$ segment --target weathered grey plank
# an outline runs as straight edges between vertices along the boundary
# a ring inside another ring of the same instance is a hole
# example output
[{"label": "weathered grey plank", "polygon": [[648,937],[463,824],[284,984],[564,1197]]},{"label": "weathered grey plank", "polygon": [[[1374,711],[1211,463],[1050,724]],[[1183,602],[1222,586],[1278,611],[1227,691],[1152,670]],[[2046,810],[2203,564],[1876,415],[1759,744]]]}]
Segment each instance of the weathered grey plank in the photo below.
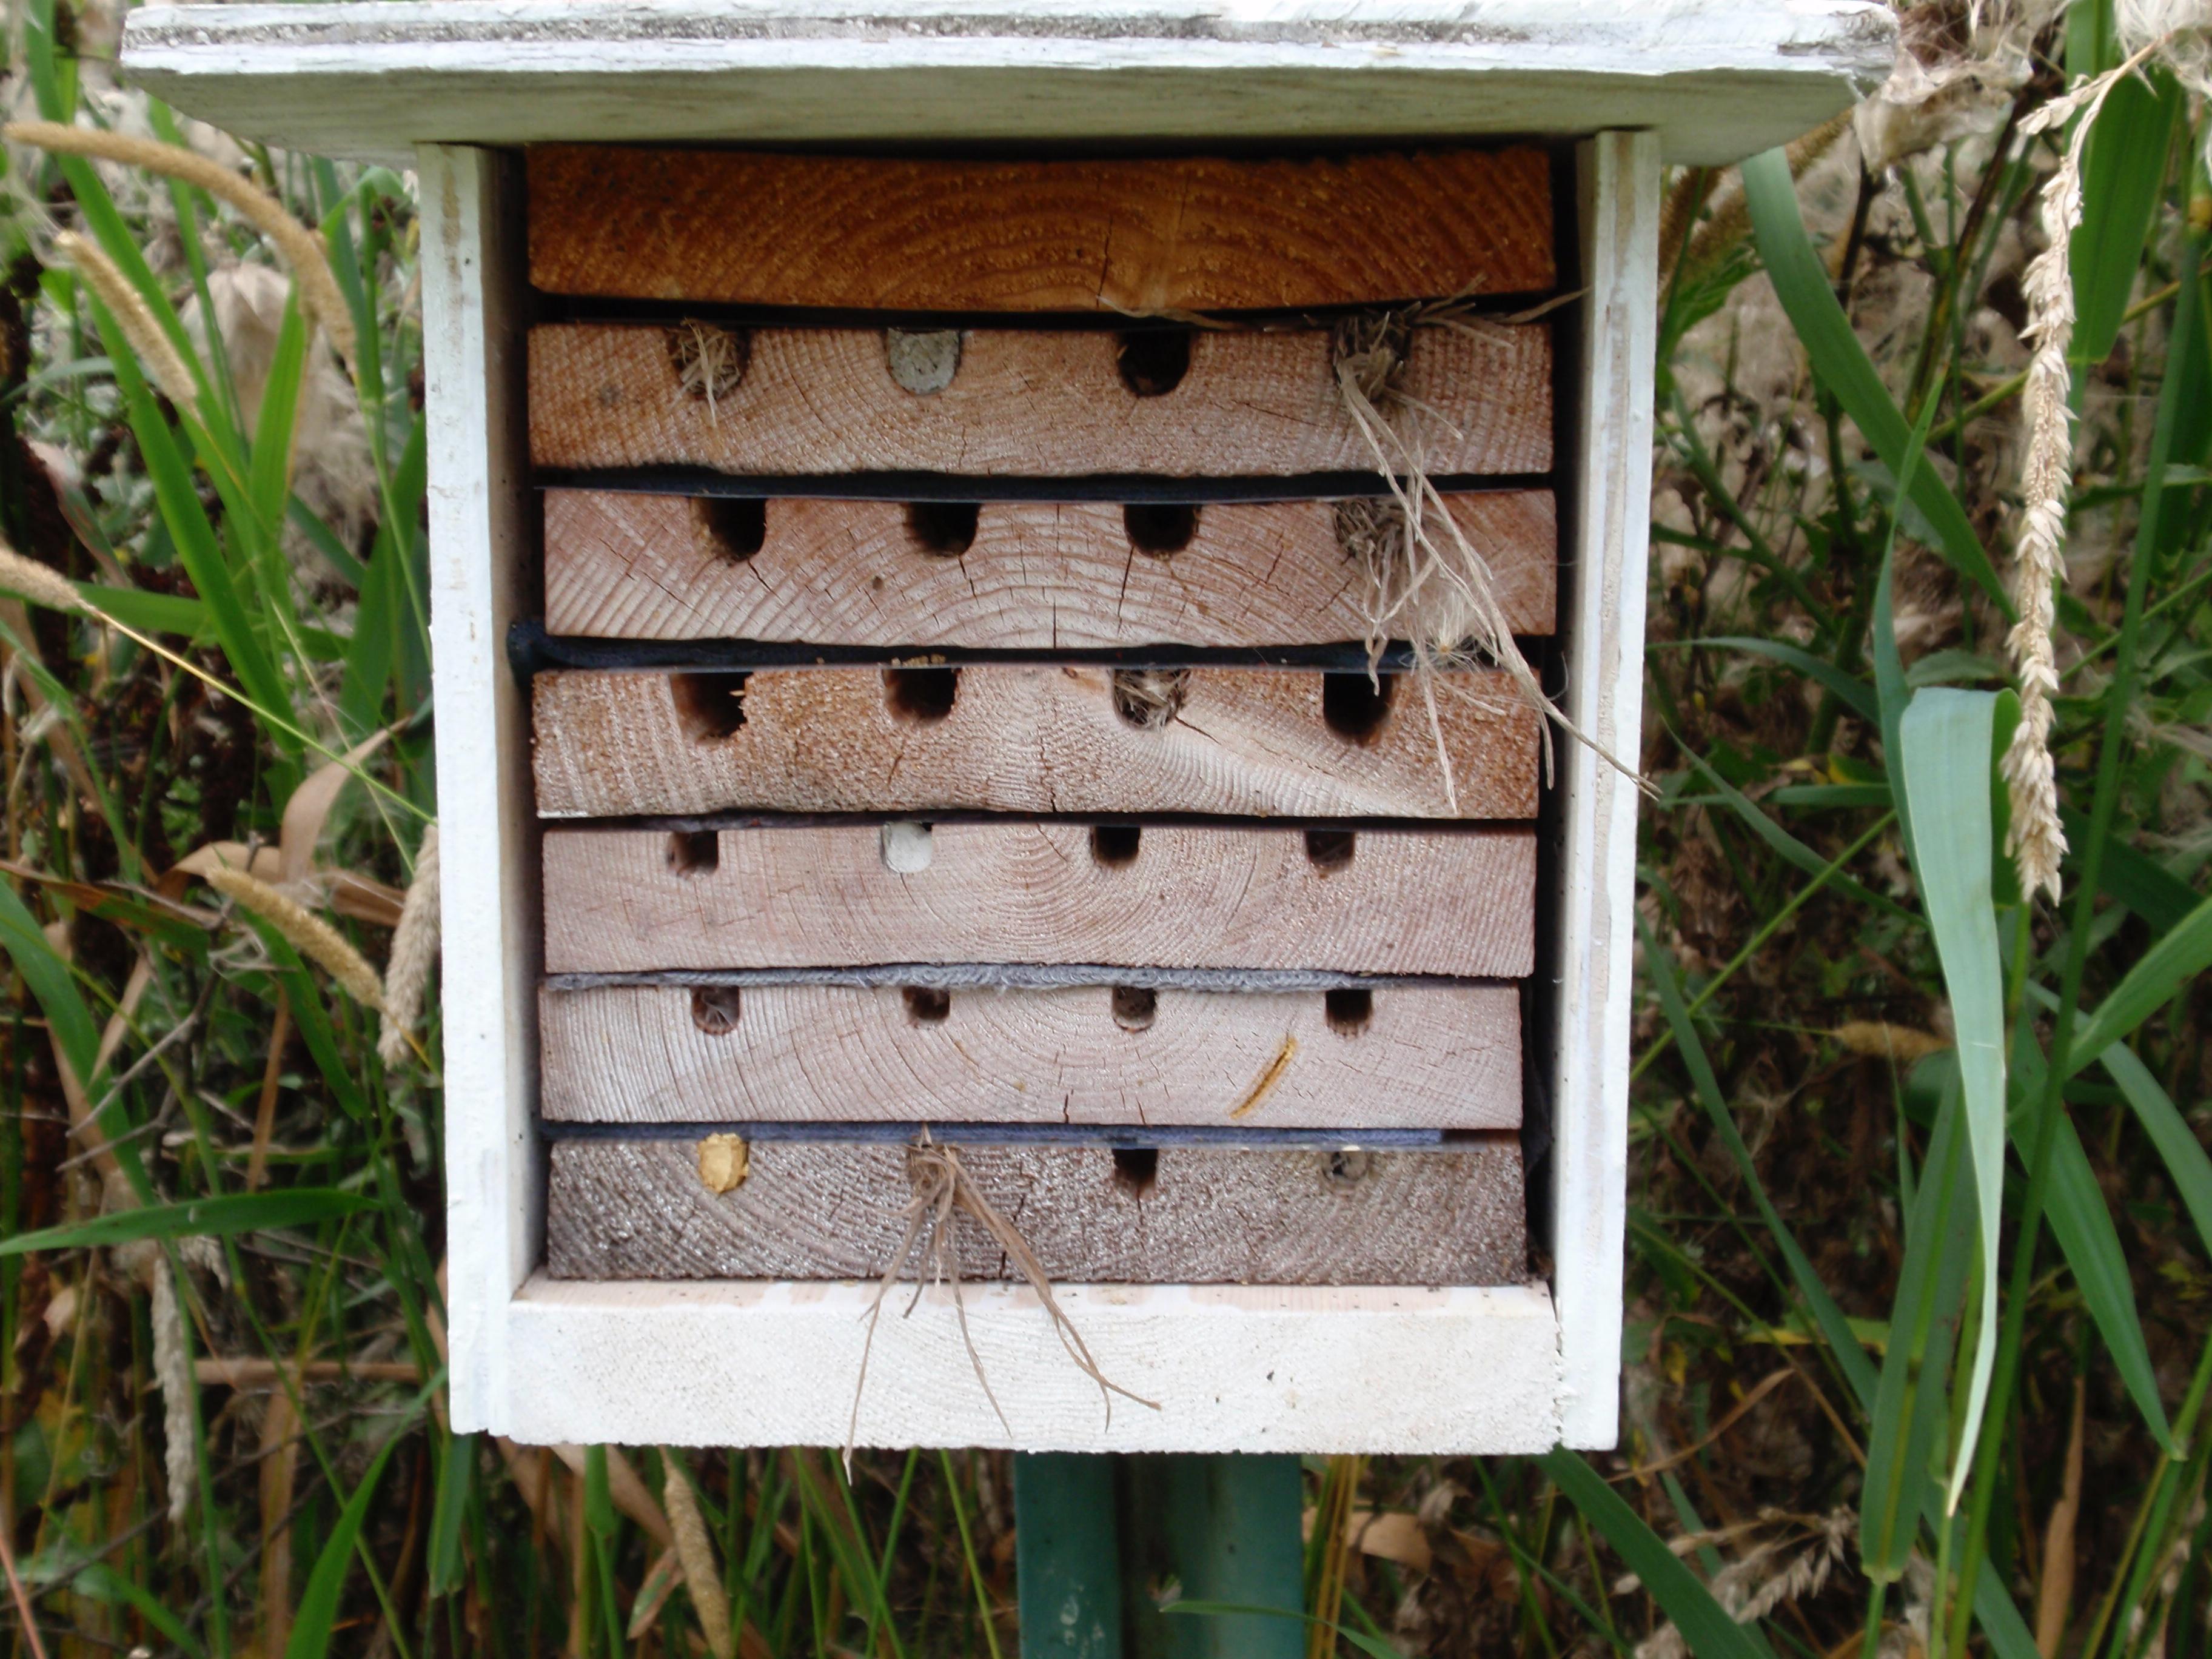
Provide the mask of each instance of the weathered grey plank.
[{"label": "weathered grey plank", "polygon": [[[1369,677],[1291,670],[1201,668],[1177,673],[1118,673],[1102,667],[997,664],[922,669],[817,667],[733,673],[547,672],[534,679],[534,763],[539,812],[549,818],[699,814],[730,810],[829,811],[1205,812],[1242,816],[1529,818],[1536,813],[1541,718],[1501,672],[1475,671],[1433,674],[1434,725],[1424,696],[1405,676]],[[1451,769],[1448,779],[1437,747],[1440,731]]]},{"label": "weathered grey plank", "polygon": [[1498,830],[1331,831],[1148,825],[1133,849],[1112,833],[1060,822],[943,823],[922,838],[850,825],[728,830],[691,836],[646,830],[553,830],[544,836],[544,961],[549,972],[861,965],[903,962],[995,962],[1258,969],[1307,968],[1360,973],[1520,977],[1533,969],[1535,852],[1532,831]]},{"label": "weathered grey plank", "polygon": [[[958,1155],[980,1193],[1019,1230],[1050,1278],[1072,1283],[1504,1285],[1527,1278],[1524,1197],[1518,1144],[1504,1137],[1464,1149],[1414,1152],[1279,1152],[1176,1147],[1146,1155],[1073,1146],[961,1147]],[[548,1268],[554,1277],[576,1279],[863,1279],[884,1273],[905,1230],[908,1152],[901,1146],[754,1142],[749,1149],[750,1176],[731,1192],[714,1194],[701,1181],[695,1141],[568,1141],[554,1144],[548,1204]],[[995,1280],[1017,1276],[981,1227],[964,1218],[957,1229],[963,1277]]]},{"label": "weathered grey plank", "polygon": [[[1188,368],[1123,353],[1123,337],[1108,331],[966,331],[951,378],[934,392],[909,392],[893,378],[882,330],[763,328],[729,337],[700,325],[544,325],[531,332],[529,356],[532,459],[538,466],[577,469],[691,465],[732,473],[805,476],[908,470],[969,476],[1060,477],[1121,472],[1179,477],[1286,475],[1374,468],[1376,459],[1344,407],[1328,331],[1195,331],[1188,337]],[[1397,385],[1428,416],[1406,418],[1432,474],[1518,474],[1548,471],[1553,457],[1551,337],[1547,325],[1417,328]],[[1145,385],[1174,384],[1157,395],[1139,395],[1123,376]]]},{"label": "weathered grey plank", "polygon": [[[1338,539],[1336,504],[1325,501],[1210,504],[1200,508],[1002,501],[963,507],[877,501],[781,498],[766,501],[553,489],[544,495],[547,624],[554,634],[659,640],[727,638],[841,645],[1074,649],[1152,644],[1257,647],[1365,639],[1370,629],[1368,584]],[[1490,568],[1493,593],[1515,634],[1550,635],[1555,613],[1557,520],[1550,491],[1500,490],[1448,496],[1449,513]],[[1449,620],[1417,613],[1392,618],[1388,631],[1407,638],[1449,630]]]},{"label": "weathered grey plank", "polygon": [[1231,993],[1106,987],[942,991],[818,985],[699,988],[657,985],[544,990],[541,996],[541,1110],[549,1120],[611,1121],[863,1121],[1498,1130],[1519,1126],[1522,1085],[1519,994],[1513,986],[1410,986],[1341,992]]}]

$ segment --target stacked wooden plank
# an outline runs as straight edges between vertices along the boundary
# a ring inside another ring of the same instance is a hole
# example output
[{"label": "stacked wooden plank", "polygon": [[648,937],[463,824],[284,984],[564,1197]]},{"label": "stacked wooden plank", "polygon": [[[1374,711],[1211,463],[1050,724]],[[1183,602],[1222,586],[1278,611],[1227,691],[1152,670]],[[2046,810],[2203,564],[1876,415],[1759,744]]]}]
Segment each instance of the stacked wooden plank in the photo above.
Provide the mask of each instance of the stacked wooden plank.
[{"label": "stacked wooden plank", "polygon": [[[932,161],[548,148],[528,157],[531,274],[546,304],[528,349],[531,454],[544,487],[546,661],[532,684],[544,909],[541,1108],[552,1143],[548,1266],[566,1278],[866,1278],[889,1265],[910,1194],[904,1140],[927,1124],[1058,1279],[1147,1283],[1500,1284],[1525,1277],[1520,994],[1534,959],[1540,720],[1500,672],[1462,666],[1416,676],[1365,649],[1376,598],[1347,530],[1382,487],[1342,384],[1350,319],[1418,301],[1462,301],[1401,329],[1391,392],[1514,632],[1538,640],[1554,626],[1553,345],[1549,325],[1501,316],[1556,287],[1549,155],[1534,148],[1294,161]],[[743,1181],[702,1181],[698,1145],[718,1133],[747,1139]],[[1010,1266],[977,1230],[961,1244],[964,1273],[1005,1278]]]}]

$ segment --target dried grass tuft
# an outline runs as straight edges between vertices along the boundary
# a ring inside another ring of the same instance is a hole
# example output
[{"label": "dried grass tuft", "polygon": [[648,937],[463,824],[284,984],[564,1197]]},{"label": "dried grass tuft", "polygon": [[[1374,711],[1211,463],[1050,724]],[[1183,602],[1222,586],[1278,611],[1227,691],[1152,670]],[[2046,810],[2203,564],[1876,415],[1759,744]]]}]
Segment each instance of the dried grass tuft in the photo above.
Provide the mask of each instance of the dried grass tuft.
[{"label": "dried grass tuft", "polygon": [[711,421],[719,422],[718,401],[733,394],[741,385],[750,365],[751,344],[749,331],[728,329],[687,318],[666,331],[666,347],[682,392],[691,398],[707,402]]},{"label": "dried grass tuft", "polygon": [[908,1152],[908,1177],[912,1195],[901,1214],[908,1228],[878,1285],[867,1315],[866,1334],[843,1455],[848,1478],[873,1339],[884,1303],[894,1284],[913,1266],[916,1290],[902,1316],[910,1316],[927,1285],[949,1280],[963,1342],[982,1389],[1002,1425],[1013,1431],[986,1375],[968,1327],[958,1264],[957,1230],[958,1212],[964,1211],[977,1222],[1038,1296],[1054,1334],[1075,1365],[1099,1386],[1110,1426],[1112,1395],[1118,1395],[1156,1411],[1160,1407],[1106,1378],[1086,1345],[1055,1299],[1050,1279],[1020,1231],[985,1199],[969,1177],[955,1149],[933,1142],[926,1128]]},{"label": "dried grass tuft", "polygon": [[1553,762],[1549,726],[1555,723],[1642,787],[1650,788],[1635,771],[1581,732],[1543,691],[1498,601],[1489,565],[1454,518],[1427,471],[1425,432],[1442,415],[1405,392],[1400,381],[1419,329],[1447,327],[1479,339],[1498,340],[1538,312],[1497,320],[1475,315],[1464,298],[1349,317],[1337,325],[1333,356],[1340,399],[1390,493],[1371,508],[1352,506],[1348,525],[1358,544],[1346,544],[1367,580],[1364,603],[1371,678],[1391,637],[1408,640],[1451,811],[1458,811],[1456,787],[1438,714],[1434,682],[1437,672],[1486,659],[1504,671],[1520,696],[1547,718],[1544,757],[1548,776]]},{"label": "dried grass tuft", "polygon": [[356,340],[351,314],[331,271],[319,235],[299,223],[274,197],[213,160],[178,146],[114,132],[44,121],[25,121],[0,126],[0,137],[56,153],[73,154],[140,167],[196,185],[228,204],[274,245],[298,282],[302,313],[322,330],[349,367],[356,361]]},{"label": "dried grass tuft", "polygon": [[1158,730],[1171,725],[1178,716],[1188,696],[1188,670],[1115,670],[1112,676],[1112,698],[1117,712],[1125,720],[1142,729]]}]

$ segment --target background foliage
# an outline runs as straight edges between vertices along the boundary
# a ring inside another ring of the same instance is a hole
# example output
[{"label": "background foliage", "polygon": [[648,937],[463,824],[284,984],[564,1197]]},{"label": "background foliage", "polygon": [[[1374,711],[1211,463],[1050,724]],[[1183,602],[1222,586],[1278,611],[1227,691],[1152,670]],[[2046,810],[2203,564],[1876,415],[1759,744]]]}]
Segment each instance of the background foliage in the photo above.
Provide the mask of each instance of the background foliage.
[{"label": "background foliage", "polygon": [[[1310,1607],[1363,1651],[1755,1654],[2203,1651],[2212,1633],[2203,1404],[2212,1369],[2212,1160],[2207,1158],[2212,658],[2212,336],[2205,318],[2203,113],[2179,50],[2112,94],[2089,141],[2074,265],[2075,446],[2053,747],[2070,842],[2063,902],[2022,901],[2002,854],[2007,540],[2017,510],[2025,264],[2040,246],[2033,204],[2067,135],[2022,133],[2025,113],[2122,55],[2108,4],[2051,17],[1922,5],[1905,20],[1922,81],[1788,153],[1669,180],[1645,765],[1662,792],[1644,818],[1625,1441],[1616,1456],[1313,1462]],[[448,1432],[441,1417],[440,1101],[434,1016],[395,1065],[378,1059],[376,1017],[269,921],[203,884],[210,848],[275,848],[270,871],[381,962],[433,802],[415,208],[406,179],[240,146],[114,87],[112,19],[34,0],[15,19],[5,98],[15,114],[136,131],[214,156],[319,229],[358,343],[350,374],[303,317],[267,238],[203,190],[130,168],[11,147],[0,227],[0,532],[162,651],[82,614],[0,601],[0,779],[6,789],[0,939],[14,973],[0,1056],[0,1536],[10,1568],[6,1640],[16,1653],[1005,1653],[1013,1640],[1008,1467],[993,1454],[835,1456],[807,1449],[674,1461],[653,1448],[528,1449]],[[48,254],[60,228],[103,248],[191,379],[166,386],[91,290]],[[678,1587],[703,1559],[724,1595]],[[1986,1413],[1971,1384],[1987,1330]]]}]

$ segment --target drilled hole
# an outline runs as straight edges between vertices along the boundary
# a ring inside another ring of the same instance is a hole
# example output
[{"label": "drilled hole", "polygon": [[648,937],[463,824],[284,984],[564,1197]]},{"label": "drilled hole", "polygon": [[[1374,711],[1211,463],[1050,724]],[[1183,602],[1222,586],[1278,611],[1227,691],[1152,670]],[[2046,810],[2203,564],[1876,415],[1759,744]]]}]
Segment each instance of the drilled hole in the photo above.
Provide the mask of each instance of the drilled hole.
[{"label": "drilled hole", "polygon": [[1196,533],[1200,507],[1192,504],[1140,503],[1124,505],[1125,530],[1133,548],[1152,556],[1165,558],[1187,548]]},{"label": "drilled hole", "polygon": [[1372,743],[1386,717],[1393,700],[1397,676],[1385,673],[1374,682],[1364,672],[1325,673],[1322,678],[1322,712],[1328,726],[1348,740],[1362,744]]},{"label": "drilled hole", "polygon": [[1116,711],[1125,722],[1143,730],[1159,730],[1175,722],[1187,698],[1189,670],[1115,670],[1112,676],[1112,696]]},{"label": "drilled hole", "polygon": [[908,1018],[915,1025],[943,1023],[948,1018],[951,1000],[950,992],[943,988],[910,986],[903,988],[902,994]]},{"label": "drilled hole", "polygon": [[1115,1184],[1133,1197],[1141,1198],[1152,1190],[1158,1176],[1158,1151],[1152,1148],[1115,1148],[1111,1151]]},{"label": "drilled hole", "polygon": [[719,866],[719,835],[712,830],[673,833],[669,836],[666,855],[667,868],[680,877],[712,875]]},{"label": "drilled hole", "polygon": [[1111,991],[1111,1010],[1115,1023],[1125,1030],[1139,1031],[1149,1028],[1156,1019],[1158,995],[1152,988],[1130,986],[1115,986]]},{"label": "drilled hole", "polygon": [[706,986],[695,988],[691,997],[691,1016],[696,1028],[707,1036],[725,1036],[736,1028],[741,1017],[741,989],[734,986]]},{"label": "drilled hole", "polygon": [[1364,1030],[1371,1019],[1373,996],[1371,990],[1366,988],[1337,988],[1325,993],[1325,1014],[1328,1025],[1333,1031],[1343,1036],[1353,1036]]},{"label": "drilled hole", "polygon": [[745,672],[694,672],[677,673],[671,678],[672,694],[681,728],[693,742],[702,743],[727,739],[744,726],[744,690],[749,674]]},{"label": "drilled hole", "polygon": [[922,550],[939,556],[958,557],[969,550],[977,532],[980,507],[973,502],[918,501],[907,503],[906,513],[909,535]]},{"label": "drilled hole", "polygon": [[1305,848],[1308,858],[1320,873],[1324,875],[1349,867],[1354,856],[1355,834],[1352,830],[1310,830],[1305,832]]},{"label": "drilled hole", "polygon": [[1159,328],[1125,331],[1119,336],[1116,356],[1117,368],[1124,386],[1137,397],[1158,397],[1174,392],[1188,370],[1194,331],[1188,328]]},{"label": "drilled hole", "polygon": [[1093,827],[1091,833],[1091,851],[1095,860],[1101,866],[1110,868],[1125,867],[1135,862],[1140,848],[1141,829],[1137,825],[1101,824]]},{"label": "drilled hole", "polygon": [[930,668],[892,668],[883,671],[886,706],[895,718],[909,723],[926,724],[942,720],[951,712],[957,696],[957,669],[933,667]]},{"label": "drilled hole", "polygon": [[694,514],[720,558],[732,564],[742,564],[757,556],[764,545],[767,502],[763,498],[708,496],[693,500]]}]

